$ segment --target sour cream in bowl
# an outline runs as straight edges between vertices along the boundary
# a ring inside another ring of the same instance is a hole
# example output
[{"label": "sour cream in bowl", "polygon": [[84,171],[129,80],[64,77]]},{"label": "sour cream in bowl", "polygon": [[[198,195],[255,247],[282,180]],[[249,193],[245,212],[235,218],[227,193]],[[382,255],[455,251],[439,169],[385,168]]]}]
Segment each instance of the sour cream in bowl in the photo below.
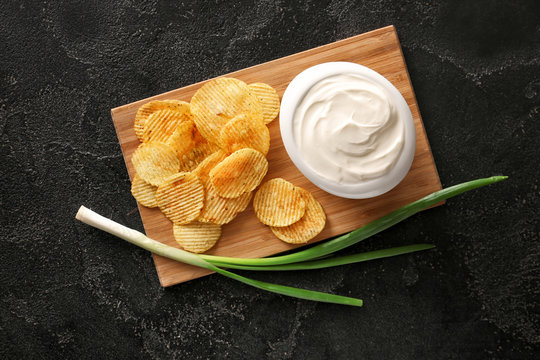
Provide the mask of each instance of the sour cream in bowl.
[{"label": "sour cream in bowl", "polygon": [[281,135],[287,152],[298,169],[313,183],[320,188],[337,196],[356,199],[375,197],[393,189],[407,174],[413,161],[416,145],[415,125],[409,107],[400,93],[386,78],[374,71],[359,64],[344,62],[331,62],[317,65],[303,71],[293,79],[287,88],[282,99],[280,113],[280,125]]}]

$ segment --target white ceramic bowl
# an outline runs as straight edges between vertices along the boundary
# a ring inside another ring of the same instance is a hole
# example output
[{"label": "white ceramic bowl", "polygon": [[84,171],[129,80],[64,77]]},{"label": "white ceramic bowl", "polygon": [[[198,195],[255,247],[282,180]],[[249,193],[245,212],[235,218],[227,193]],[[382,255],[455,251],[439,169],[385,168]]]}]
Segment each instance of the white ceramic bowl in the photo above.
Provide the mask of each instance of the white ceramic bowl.
[{"label": "white ceramic bowl", "polygon": [[[323,190],[337,196],[354,199],[371,198],[387,192],[400,183],[409,171],[414,157],[416,146],[416,135],[414,121],[408,105],[400,93],[388,80],[378,73],[364,66],[348,62],[328,62],[311,67],[303,71],[294,78],[288,86],[283,96],[280,111],[280,131],[286,150],[296,167],[314,184]],[[294,140],[293,121],[295,110],[309,89],[324,78],[339,74],[352,74],[361,76],[378,84],[386,91],[399,116],[403,121],[405,128],[405,139],[402,151],[398,159],[390,171],[380,177],[368,180],[358,184],[340,184],[319,176],[304,160]]]}]

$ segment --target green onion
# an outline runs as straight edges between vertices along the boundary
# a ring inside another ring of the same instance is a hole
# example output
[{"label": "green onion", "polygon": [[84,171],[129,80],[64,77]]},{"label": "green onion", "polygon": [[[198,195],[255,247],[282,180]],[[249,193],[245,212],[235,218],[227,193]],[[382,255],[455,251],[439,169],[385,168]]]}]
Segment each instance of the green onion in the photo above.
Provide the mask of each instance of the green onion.
[{"label": "green onion", "polygon": [[305,250],[301,250],[291,254],[260,259],[238,258],[193,254],[178,248],[172,247],[151,239],[137,231],[126,227],[102,216],[82,206],[76,216],[78,220],[107,232],[154,253],[177,261],[207,269],[254,287],[283,295],[309,300],[355,306],[362,306],[362,300],[354,298],[268,283],[244,277],[219,267],[253,270],[275,271],[280,270],[299,270],[316,269],[360,262],[429,249],[434,246],[427,244],[419,244],[375,251],[359,254],[344,256],[331,256],[336,252],[378,233],[421,211],[438,203],[467,191],[504,180],[507,176],[495,176],[488,178],[475,180],[450,187],[428,195],[370,223],[351,232]]},{"label": "green onion", "polygon": [[135,245],[157,254],[177,261],[207,269],[254,287],[271,292],[302,299],[323,302],[355,306],[362,306],[363,302],[359,299],[303,289],[264,282],[244,277],[220,268],[204,260],[197,254],[190,253],[181,249],[169,246],[149,238],[140,232],[126,227],[102,216],[83,206],[81,206],[76,216],[77,219],[87,224],[107,232],[123,239]]},{"label": "green onion", "polygon": [[233,265],[266,266],[289,264],[307,261],[341,250],[378,233],[394,225],[415,214],[440,202],[468,191],[507,179],[507,176],[494,176],[494,177],[479,179],[460,184],[435,192],[409,204],[382,217],[366,225],[346,234],[307,249],[286,255],[258,259],[226,257],[209,255],[200,255],[201,258],[213,263],[217,263],[225,267]]},{"label": "green onion", "polygon": [[260,271],[281,271],[304,270],[309,270],[325,268],[368,261],[378,259],[400,255],[434,248],[436,246],[429,244],[416,244],[412,245],[404,246],[380,250],[371,251],[352,255],[328,257],[324,259],[280,265],[268,266],[253,266],[211,262],[215,265],[234,269]]}]

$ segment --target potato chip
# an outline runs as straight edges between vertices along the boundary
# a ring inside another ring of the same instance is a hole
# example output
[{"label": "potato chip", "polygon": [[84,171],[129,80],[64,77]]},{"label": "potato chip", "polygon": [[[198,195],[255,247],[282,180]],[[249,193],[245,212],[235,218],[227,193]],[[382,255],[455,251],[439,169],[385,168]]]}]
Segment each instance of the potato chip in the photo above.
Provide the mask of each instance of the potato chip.
[{"label": "potato chip", "polygon": [[274,178],[262,185],[255,195],[253,204],[256,215],[262,223],[271,226],[288,226],[300,220],[305,213],[306,208],[306,204],[298,188],[289,182],[281,178]]},{"label": "potato chip", "polygon": [[262,113],[262,107],[258,99],[245,83],[237,79],[231,78],[218,78],[208,82],[199,89],[193,96],[191,100],[191,109],[195,123],[202,136],[212,143],[218,143],[221,129],[227,122],[235,116],[243,112],[250,111],[258,113]]},{"label": "potato chip", "polygon": [[218,146],[214,144],[209,142],[201,136],[199,134],[194,141],[194,146],[180,158],[180,170],[188,172],[194,170],[202,161],[215,152],[221,150]]},{"label": "potato chip", "polygon": [[154,100],[149,102],[142,105],[138,110],[135,117],[134,128],[135,133],[139,141],[143,142],[143,137],[144,125],[147,119],[153,112],[164,109],[170,109],[183,108],[187,103],[183,101],[177,100]]},{"label": "potato chip", "polygon": [[206,223],[212,223],[221,225],[226,224],[233,220],[238,214],[246,209],[252,198],[253,192],[245,193],[235,198],[225,198],[218,195],[210,182],[209,186],[205,192],[205,200],[203,208],[197,220]]},{"label": "potato chip", "polygon": [[268,170],[268,163],[263,154],[253,149],[241,149],[233,153],[213,168],[210,172],[210,180],[214,188],[219,195],[226,198],[235,198],[243,194],[254,190],[260,183]]},{"label": "potato chip", "polygon": [[232,221],[237,214],[245,210],[252,198],[252,192],[246,193],[236,198],[224,198],[218,195],[210,182],[209,175],[210,171],[219,163],[228,156],[222,149],[207,158],[193,171],[200,179],[205,189],[205,200],[203,208],[197,220],[203,222],[209,222],[222,225]]},{"label": "potato chip", "polygon": [[212,143],[209,143],[198,131],[193,121],[189,120],[181,123],[176,129],[166,143],[168,145],[174,148],[180,161],[180,171],[189,172],[195,169],[198,165],[201,162],[210,155],[219,150],[218,146]]},{"label": "potato chip", "polygon": [[186,224],[196,219],[200,213],[204,203],[204,189],[202,184],[196,174],[181,172],[166,179],[158,188],[156,192],[156,197],[159,208],[173,223],[181,225]]},{"label": "potato chip", "polygon": [[179,105],[178,110],[164,109],[153,112],[145,121],[143,133],[143,142],[149,142],[156,141],[165,143],[173,133],[178,126],[180,124],[185,121],[191,121],[191,114],[189,110],[189,104],[186,103],[182,109]]},{"label": "potato chip", "polygon": [[279,96],[274,88],[267,84],[263,83],[254,83],[249,85],[249,87],[259,100],[262,106],[263,113],[264,123],[267,124],[274,120],[277,116],[279,112],[280,108],[280,101]]},{"label": "potato chip", "polygon": [[219,143],[221,147],[230,153],[243,148],[251,148],[260,152],[265,156],[268,152],[270,141],[270,136],[268,128],[265,126],[261,116],[259,113],[247,112],[236,116],[225,124],[221,130]]},{"label": "potato chip", "polygon": [[178,172],[179,170],[180,162],[173,149],[165,144],[157,142],[152,143],[142,143],[135,151],[131,159],[133,165],[139,177],[154,186],[158,186],[168,177]]},{"label": "potato chip", "polygon": [[305,243],[317,236],[324,228],[326,221],[326,216],[320,203],[314,198],[312,194],[305,190],[297,187],[297,191],[300,193],[306,204],[306,208],[305,213],[300,220],[288,226],[282,227],[276,227],[270,226],[271,231],[282,241],[293,244],[298,244]]},{"label": "potato chip", "polygon": [[209,156],[201,162],[193,172],[197,175],[205,188],[205,191],[208,186],[210,179],[209,181],[210,172],[213,168],[227,157],[227,152],[226,154],[223,150],[219,150]]},{"label": "potato chip", "polygon": [[157,207],[157,201],[155,196],[157,188],[157,186],[152,185],[148,183],[141,178],[137,175],[135,175],[132,183],[131,192],[135,199],[142,205],[150,208]]},{"label": "potato chip", "polygon": [[195,253],[203,253],[213,247],[219,239],[221,235],[221,226],[213,224],[201,223],[194,222],[189,224],[181,225],[173,225],[173,233],[176,240],[183,248],[184,250]]},{"label": "potato chip", "polygon": [[187,120],[180,123],[166,142],[166,144],[172,147],[175,151],[179,159],[182,159],[183,155],[189,152],[195,145],[196,138],[198,132],[195,126],[195,123],[191,120]]}]

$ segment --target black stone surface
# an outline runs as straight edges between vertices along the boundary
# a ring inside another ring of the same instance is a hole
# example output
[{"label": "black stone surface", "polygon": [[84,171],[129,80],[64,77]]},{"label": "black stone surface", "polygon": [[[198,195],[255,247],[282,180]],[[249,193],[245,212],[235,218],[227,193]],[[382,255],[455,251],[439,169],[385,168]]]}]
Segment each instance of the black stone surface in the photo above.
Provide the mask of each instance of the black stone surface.
[{"label": "black stone surface", "polygon": [[[540,6],[538,1],[459,1],[437,4],[427,1],[310,1],[206,2],[152,1],[5,1],[0,5],[0,285],[0,359],[168,359],[172,358],[297,359],[539,359],[540,345],[539,133],[540,123]],[[313,272],[252,274],[259,279],[364,298],[365,306],[359,309],[290,299],[258,291],[215,275],[166,289],[160,287],[149,253],[77,222],[73,216],[82,204],[140,231],[142,227],[108,109],[225,73],[391,24],[396,26],[443,185],[499,174],[510,175],[508,181],[452,199],[444,206],[426,211],[351,249],[348,253],[419,242],[436,243],[436,250],[408,256]]]}]

